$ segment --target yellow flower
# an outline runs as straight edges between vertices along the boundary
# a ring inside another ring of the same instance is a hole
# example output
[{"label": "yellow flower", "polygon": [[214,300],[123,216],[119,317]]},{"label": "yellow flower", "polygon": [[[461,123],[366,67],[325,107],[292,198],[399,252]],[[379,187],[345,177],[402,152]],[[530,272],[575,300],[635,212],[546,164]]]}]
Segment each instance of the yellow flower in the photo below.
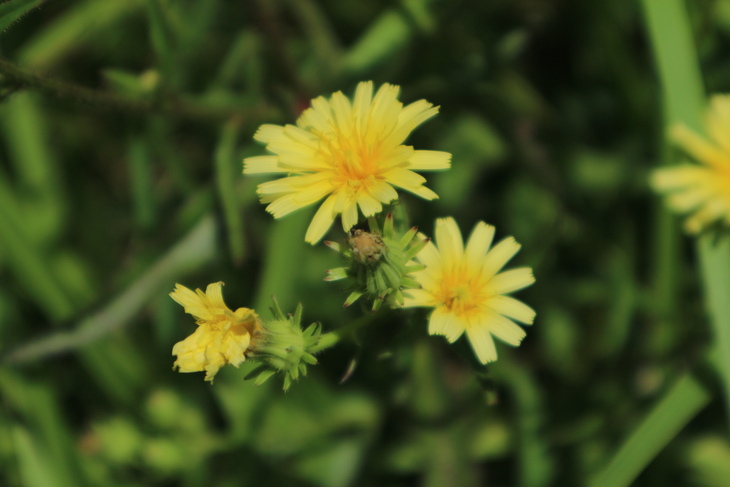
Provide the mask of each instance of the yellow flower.
[{"label": "yellow flower", "polygon": [[329,100],[321,97],[312,100],[312,106],[303,112],[295,125],[282,126],[267,124],[260,126],[253,138],[267,144],[267,150],[277,155],[251,157],[244,160],[244,174],[285,173],[284,178],[260,184],[258,188],[262,203],[270,203],[266,209],[276,218],[324,199],[306,233],[305,240],[314,245],[324,236],[338,214],[342,214],[342,226],[346,232],[358,222],[358,205],[365,218],[383,211],[381,206],[397,199],[398,195],[393,186],[401,188],[429,200],[437,198],[436,194],[424,186],[425,179],[413,171],[447,169],[450,165],[451,154],[438,151],[416,150],[402,143],[417,126],[437,114],[438,108],[422,99],[404,107],[397,99],[399,88],[385,83],[373,97],[373,82],[361,82],[357,87],[352,104],[341,92],[334,93]]},{"label": "yellow flower", "polygon": [[177,283],[174,291],[170,295],[175,301],[184,307],[185,312],[194,316],[198,325],[197,330],[184,340],[174,345],[172,352],[177,358],[173,366],[181,372],[191,372],[206,371],[205,380],[212,381],[219,369],[226,364],[231,364],[237,367],[244,361],[253,333],[260,328],[259,318],[253,310],[239,307],[234,313],[225,305],[222,295],[222,281],[208,285],[205,292],[197,288],[195,292]]},{"label": "yellow flower", "polygon": [[429,242],[416,258],[427,268],[412,275],[421,285],[423,289],[406,291],[405,306],[434,307],[429,322],[429,333],[433,335],[444,335],[452,344],[465,332],[478,359],[483,364],[496,360],[497,353],[492,336],[514,346],[519,345],[526,332],[511,320],[532,325],[536,312],[523,303],[505,294],[527,287],[535,281],[530,268],[520,268],[498,273],[510,258],[516,254],[521,246],[511,237],[505,239],[490,249],[495,228],[481,221],[476,225],[465,248],[459,228],[453,218],[443,218],[436,221],[435,237],[439,247]]},{"label": "yellow flower", "polygon": [[691,214],[685,222],[685,231],[695,234],[715,222],[720,221],[726,225],[730,224],[730,95],[716,95],[711,100],[711,104],[706,116],[706,128],[711,140],[701,137],[683,125],[675,126],[671,132],[673,139],[700,164],[684,164],[679,166],[656,169],[651,176],[651,185],[657,191],[666,195],[666,202],[671,209],[682,214]]}]

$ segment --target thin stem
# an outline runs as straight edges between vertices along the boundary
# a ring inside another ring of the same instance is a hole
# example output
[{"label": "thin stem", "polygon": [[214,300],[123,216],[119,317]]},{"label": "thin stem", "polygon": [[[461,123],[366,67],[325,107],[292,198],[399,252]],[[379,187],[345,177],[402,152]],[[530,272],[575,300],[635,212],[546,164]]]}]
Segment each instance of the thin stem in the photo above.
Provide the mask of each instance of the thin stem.
[{"label": "thin stem", "polygon": [[282,30],[281,23],[276,11],[278,7],[274,2],[262,0],[257,0],[251,4],[254,16],[257,20],[257,24],[263,35],[269,42],[270,47],[273,52],[273,59],[278,65],[296,93],[301,100],[307,100],[311,98],[309,92],[301,78],[299,71],[288,46]]},{"label": "thin stem", "polygon": [[370,314],[359,318],[350,323],[335,330],[322,335],[317,345],[308,351],[313,354],[334,346],[343,338],[355,332],[360,328],[373,322],[376,316],[375,314]]},{"label": "thin stem", "polygon": [[[192,119],[219,120],[250,115],[252,110],[244,107],[212,106],[193,101],[176,98],[137,99],[123,96],[107,91],[96,90],[81,86],[44,74],[42,75],[14,64],[4,59],[0,59],[0,75],[18,86],[13,89],[21,87],[32,87],[66,100],[71,100],[106,109],[111,109],[140,114],[151,113],[163,113],[182,118]],[[259,106],[256,111],[264,111]]]}]

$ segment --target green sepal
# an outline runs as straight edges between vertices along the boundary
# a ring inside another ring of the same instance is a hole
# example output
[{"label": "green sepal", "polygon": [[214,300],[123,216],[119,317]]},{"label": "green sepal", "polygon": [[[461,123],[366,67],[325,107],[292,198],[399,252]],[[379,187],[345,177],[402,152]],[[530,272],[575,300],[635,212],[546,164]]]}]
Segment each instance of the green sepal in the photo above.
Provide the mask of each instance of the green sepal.
[{"label": "green sepal", "polygon": [[411,241],[415,236],[417,233],[418,229],[419,228],[414,226],[405,233],[402,237],[399,242],[399,246],[404,249]]},{"label": "green sepal", "polygon": [[338,268],[331,269],[327,271],[328,276],[324,278],[324,281],[334,281],[342,279],[349,277],[348,274],[348,267],[340,267]]},{"label": "green sepal", "polygon": [[353,291],[348,297],[345,302],[343,306],[347,307],[353,304],[359,298],[364,294],[364,292],[358,291]]},{"label": "green sepal", "polygon": [[266,369],[265,365],[261,364],[249,372],[244,378],[244,380],[249,380],[258,376],[262,371]]},{"label": "green sepal", "polygon": [[256,379],[254,383],[258,386],[262,384],[275,374],[275,371],[270,369],[266,369],[261,372]]},{"label": "green sepal", "polygon": [[405,277],[402,282],[404,287],[408,289],[421,289],[422,287],[420,283],[409,277]]},{"label": "green sepal", "polygon": [[430,241],[430,238],[425,238],[420,240],[413,245],[409,248],[405,255],[407,262],[413,258],[422,250],[423,250]]},{"label": "green sepal", "polygon": [[285,315],[276,299],[272,298],[271,310],[273,319],[261,322],[261,327],[253,333],[247,357],[251,360],[259,362],[259,366],[246,376],[247,379],[256,377],[256,383],[261,384],[277,372],[283,373],[284,379],[283,390],[288,390],[292,383],[301,376],[306,376],[306,364],[318,364],[311,350],[319,343],[322,327],[320,323],[312,323],[303,332],[301,325],[303,310],[302,305],[298,304],[293,314]]},{"label": "green sepal", "polygon": [[337,252],[339,252],[342,250],[342,246],[339,243],[331,241],[324,241],[324,244],[331,248]]},{"label": "green sepal", "polygon": [[383,236],[387,238],[392,238],[394,234],[394,224],[392,214],[388,213],[385,218],[383,229]]},{"label": "green sepal", "polygon": [[311,354],[305,352],[302,356],[302,360],[307,363],[313,365],[319,364],[316,358]]}]

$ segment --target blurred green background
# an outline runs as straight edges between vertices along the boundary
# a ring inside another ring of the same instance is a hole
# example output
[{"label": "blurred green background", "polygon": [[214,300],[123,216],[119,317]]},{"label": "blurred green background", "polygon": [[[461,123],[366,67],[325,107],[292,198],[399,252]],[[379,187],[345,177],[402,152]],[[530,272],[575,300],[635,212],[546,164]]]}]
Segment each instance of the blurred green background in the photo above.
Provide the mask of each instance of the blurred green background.
[{"label": "blurred green background", "polygon": [[[11,0],[0,4],[0,483],[7,487],[149,486],[585,486],[730,486],[730,449],[723,383],[729,369],[707,358],[723,334],[708,321],[695,247],[646,186],[652,168],[677,158],[664,136],[668,122],[683,120],[695,126],[705,94],[729,89],[730,0],[592,0],[397,1],[311,0],[204,1],[184,0]],[[322,278],[339,260],[328,248],[303,243],[311,208],[274,222],[257,201],[254,186],[263,179],[241,176],[241,159],[265,152],[251,137],[260,123],[291,123],[312,97],[341,90],[350,96],[359,80],[399,84],[404,103],[424,98],[441,107],[440,114],[408,139],[417,148],[452,152],[453,169],[426,177],[441,199],[430,203],[403,195],[410,220],[430,235],[435,217],[454,216],[466,234],[479,219],[497,226],[497,238],[512,235],[524,246],[512,264],[533,266],[537,284],[517,295],[539,313],[521,348],[498,344],[499,362],[476,368],[467,344],[427,336],[424,311],[386,313],[353,340],[320,354],[320,363],[285,395],[274,379],[259,387],[242,380],[247,371],[225,368],[211,387],[201,375],[172,373],[171,345],[193,332],[194,322],[167,296],[176,281],[194,289],[222,279],[229,307],[254,307],[264,315],[272,293],[290,311],[302,301],[305,322],[321,321],[327,331],[355,320],[363,310],[341,308],[346,292]],[[704,267],[730,273],[720,257]]]}]

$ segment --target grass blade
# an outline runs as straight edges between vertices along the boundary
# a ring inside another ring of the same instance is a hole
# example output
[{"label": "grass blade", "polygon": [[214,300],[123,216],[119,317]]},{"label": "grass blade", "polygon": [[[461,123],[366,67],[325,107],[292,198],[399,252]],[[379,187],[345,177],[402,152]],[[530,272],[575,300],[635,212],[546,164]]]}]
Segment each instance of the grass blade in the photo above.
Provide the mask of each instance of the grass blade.
[{"label": "grass blade", "polygon": [[21,347],[4,357],[5,361],[12,363],[27,363],[40,358],[73,350],[108,334],[129,322],[152,297],[157,295],[163,287],[168,285],[171,290],[175,279],[185,272],[196,269],[210,261],[218,250],[215,236],[217,231],[215,222],[210,215],[202,219],[193,230],[166,254],[159,259],[150,269],[102,309],[86,318],[72,331],[53,334]]},{"label": "grass blade", "polygon": [[240,119],[234,119],[224,125],[222,129],[215,153],[216,185],[224,216],[229,249],[232,261],[239,265],[243,259],[245,249],[244,244],[242,220],[243,214],[237,196],[237,183],[241,178],[239,168],[240,163],[236,151],[237,138],[240,132]]},{"label": "grass blade", "polygon": [[716,242],[712,236],[707,235],[700,238],[698,243],[699,257],[705,289],[705,299],[714,333],[715,342],[719,352],[714,363],[719,373],[725,394],[726,410],[730,421],[730,299],[728,299],[728,290],[730,290],[730,239],[726,237]]},{"label": "grass blade", "polygon": [[589,483],[589,487],[628,487],[641,472],[693,417],[709,403],[711,395],[694,376],[687,374],[681,378],[660,400],[650,413],[624,443],[605,469],[593,477]]}]

